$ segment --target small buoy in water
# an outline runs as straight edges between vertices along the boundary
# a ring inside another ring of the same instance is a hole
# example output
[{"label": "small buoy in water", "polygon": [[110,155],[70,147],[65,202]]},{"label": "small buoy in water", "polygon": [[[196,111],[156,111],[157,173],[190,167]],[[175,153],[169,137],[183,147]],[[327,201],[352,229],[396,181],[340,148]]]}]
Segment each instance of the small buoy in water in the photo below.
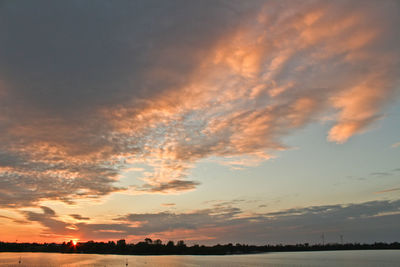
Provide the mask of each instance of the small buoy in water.
[{"label": "small buoy in water", "polygon": [[20,256],[18,263],[21,264],[22,261],[21,258]]}]

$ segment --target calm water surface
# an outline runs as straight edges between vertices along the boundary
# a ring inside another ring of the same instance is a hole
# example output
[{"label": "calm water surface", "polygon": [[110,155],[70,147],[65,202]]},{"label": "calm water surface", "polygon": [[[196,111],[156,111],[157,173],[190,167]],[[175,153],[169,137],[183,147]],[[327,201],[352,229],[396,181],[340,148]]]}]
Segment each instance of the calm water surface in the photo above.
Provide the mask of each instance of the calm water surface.
[{"label": "calm water surface", "polygon": [[[335,266],[368,267],[372,266],[381,267],[400,267],[400,250],[371,250],[369,251],[336,251],[314,252],[288,252],[245,255],[211,256],[132,256],[110,255],[81,254],[37,253],[0,253],[0,266],[37,266],[50,267],[61,266],[65,267],[92,266],[126,266],[126,262],[130,266],[166,267],[181,266],[189,267],[196,266],[214,267],[262,266],[326,266],[331,267]],[[21,264],[17,263],[21,258]]]}]

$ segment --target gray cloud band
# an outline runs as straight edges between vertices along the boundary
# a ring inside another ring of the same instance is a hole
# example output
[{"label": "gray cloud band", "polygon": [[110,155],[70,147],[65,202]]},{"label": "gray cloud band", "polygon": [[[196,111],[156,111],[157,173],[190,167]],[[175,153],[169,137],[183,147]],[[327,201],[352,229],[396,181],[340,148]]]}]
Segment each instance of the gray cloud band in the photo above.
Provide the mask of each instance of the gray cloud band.
[{"label": "gray cloud band", "polygon": [[[161,212],[157,213],[129,214],[116,218],[114,222],[101,224],[85,222],[67,223],[57,217],[54,211],[44,207],[42,213],[30,211],[23,213],[27,220],[39,222],[44,228],[43,233],[52,235],[77,236],[84,240],[94,239],[98,240],[124,237],[137,240],[145,236],[152,236],[165,239],[174,238],[173,233],[178,232],[180,239],[184,239],[203,242],[208,240],[212,243],[215,238],[220,242],[255,242],[260,244],[271,243],[314,242],[319,242],[319,236],[323,232],[334,242],[338,242],[339,235],[344,235],[349,242],[372,242],[378,240],[393,242],[399,239],[399,235],[397,222],[400,216],[400,200],[393,201],[373,201],[356,204],[316,206],[292,209],[269,213],[247,214],[240,209],[232,206],[217,206],[213,208],[193,211],[185,213]],[[78,216],[73,216],[78,220],[83,220]]]}]

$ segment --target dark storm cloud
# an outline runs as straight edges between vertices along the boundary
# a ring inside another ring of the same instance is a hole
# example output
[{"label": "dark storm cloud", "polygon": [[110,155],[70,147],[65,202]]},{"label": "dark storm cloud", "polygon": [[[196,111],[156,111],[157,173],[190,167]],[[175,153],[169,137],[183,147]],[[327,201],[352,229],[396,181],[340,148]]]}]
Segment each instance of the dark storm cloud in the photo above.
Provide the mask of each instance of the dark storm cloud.
[{"label": "dark storm cloud", "polygon": [[219,242],[246,242],[262,244],[271,243],[320,242],[319,236],[324,232],[328,242],[339,242],[339,235],[344,235],[347,242],[397,241],[399,237],[398,222],[400,215],[400,200],[394,201],[375,201],[356,204],[315,206],[291,209],[275,212],[254,214],[250,215],[238,208],[232,207],[222,207],[192,211],[185,213],[162,212],[156,213],[129,214],[115,219],[116,222],[107,224],[83,223],[74,224],[75,230],[70,229],[72,225],[65,223],[54,214],[48,212],[42,207],[44,213],[24,212],[26,220],[35,221],[45,226],[47,232],[51,234],[79,234],[82,239],[133,238],[147,236],[172,238],[174,233],[178,232],[180,239],[194,240],[212,243]]}]

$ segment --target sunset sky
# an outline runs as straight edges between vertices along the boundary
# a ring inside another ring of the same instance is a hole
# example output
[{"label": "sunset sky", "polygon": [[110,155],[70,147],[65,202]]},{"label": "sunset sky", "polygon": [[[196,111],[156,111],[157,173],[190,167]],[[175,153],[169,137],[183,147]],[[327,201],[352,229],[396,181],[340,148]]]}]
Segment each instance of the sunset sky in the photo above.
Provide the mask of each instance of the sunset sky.
[{"label": "sunset sky", "polygon": [[400,1],[232,1],[179,0],[141,1],[20,1],[4,0],[0,5],[0,241],[52,242],[125,239],[129,242],[136,242],[148,237],[165,241],[182,239],[191,244],[241,243],[262,244],[320,242],[323,233],[327,242],[339,242],[342,234],[345,242],[400,242]]}]

